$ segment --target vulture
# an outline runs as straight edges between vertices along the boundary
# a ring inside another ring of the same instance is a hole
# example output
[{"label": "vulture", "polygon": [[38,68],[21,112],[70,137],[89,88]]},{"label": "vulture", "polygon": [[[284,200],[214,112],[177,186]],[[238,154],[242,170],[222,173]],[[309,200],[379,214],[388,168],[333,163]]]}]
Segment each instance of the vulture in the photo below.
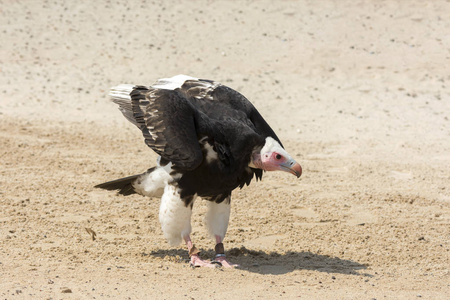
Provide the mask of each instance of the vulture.
[{"label": "vulture", "polygon": [[[196,78],[184,75],[178,75],[173,77],[160,79],[151,86],[122,84],[110,89],[111,100],[118,105],[124,117],[141,130],[147,146],[157,153],[156,165],[143,173],[99,184],[95,187],[110,190],[116,190],[123,195],[138,194],[151,197],[161,197],[159,219],[164,236],[173,247],[184,241],[188,249],[191,267],[213,267],[222,266],[228,268],[238,266],[226,260],[223,242],[228,226],[230,214],[231,193],[235,189],[249,184],[253,178],[261,180],[264,171],[284,171],[299,177],[302,173],[302,168],[285,149],[275,133],[252,104],[240,93],[215,81]],[[215,257],[211,260],[202,259],[191,239],[191,216],[194,202],[198,196],[208,201],[205,223],[209,233],[215,243]]]}]

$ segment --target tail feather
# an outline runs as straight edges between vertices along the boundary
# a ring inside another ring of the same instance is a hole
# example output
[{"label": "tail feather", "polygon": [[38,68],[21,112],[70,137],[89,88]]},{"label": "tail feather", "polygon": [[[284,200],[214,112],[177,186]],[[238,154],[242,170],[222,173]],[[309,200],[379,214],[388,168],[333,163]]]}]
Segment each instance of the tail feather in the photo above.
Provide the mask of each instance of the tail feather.
[{"label": "tail feather", "polygon": [[155,167],[148,169],[145,173],[141,174],[134,175],[118,179],[110,181],[96,185],[95,188],[100,188],[108,190],[118,190],[118,194],[120,194],[126,196],[137,193],[137,194],[141,194],[140,193],[136,191],[135,187],[133,185],[136,181],[139,185],[140,183],[139,177],[146,175],[153,172],[155,169]]},{"label": "tail feather", "polygon": [[133,187],[133,182],[142,174],[137,174],[139,175],[134,175],[119,179],[118,179],[100,184],[96,185],[95,188],[100,188],[108,190],[119,190],[118,193],[123,195],[126,196],[136,193],[136,192]]}]

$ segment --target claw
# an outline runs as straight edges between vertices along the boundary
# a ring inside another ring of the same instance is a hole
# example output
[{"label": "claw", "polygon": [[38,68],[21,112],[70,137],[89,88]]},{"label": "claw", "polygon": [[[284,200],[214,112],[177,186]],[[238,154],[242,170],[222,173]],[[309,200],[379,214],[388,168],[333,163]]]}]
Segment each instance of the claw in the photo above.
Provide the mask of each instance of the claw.
[{"label": "claw", "polygon": [[237,264],[233,264],[228,261],[225,257],[226,256],[219,256],[215,258],[215,260],[211,262],[219,265],[225,268],[235,268],[240,266]]},{"label": "claw", "polygon": [[210,264],[215,264],[219,267],[222,267],[223,266],[222,263],[216,260],[214,260],[210,262],[212,263]]},{"label": "claw", "polygon": [[195,254],[191,256],[191,259],[189,264],[192,268],[203,267],[215,268],[219,266],[218,265],[208,260],[203,260],[196,254]]}]

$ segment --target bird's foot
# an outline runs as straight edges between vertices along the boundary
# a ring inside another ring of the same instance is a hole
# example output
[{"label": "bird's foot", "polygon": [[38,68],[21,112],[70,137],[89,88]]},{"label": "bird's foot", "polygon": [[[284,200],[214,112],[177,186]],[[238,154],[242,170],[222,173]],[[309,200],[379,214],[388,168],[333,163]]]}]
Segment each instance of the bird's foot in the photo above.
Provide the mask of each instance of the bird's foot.
[{"label": "bird's foot", "polygon": [[228,261],[225,256],[226,255],[216,255],[215,260],[211,263],[219,265],[225,268],[235,268],[240,266],[237,264],[233,264]]},{"label": "bird's foot", "polygon": [[196,254],[192,255],[191,254],[190,262],[190,266],[194,268],[199,267],[203,267],[216,268],[220,266],[208,260],[203,260]]}]

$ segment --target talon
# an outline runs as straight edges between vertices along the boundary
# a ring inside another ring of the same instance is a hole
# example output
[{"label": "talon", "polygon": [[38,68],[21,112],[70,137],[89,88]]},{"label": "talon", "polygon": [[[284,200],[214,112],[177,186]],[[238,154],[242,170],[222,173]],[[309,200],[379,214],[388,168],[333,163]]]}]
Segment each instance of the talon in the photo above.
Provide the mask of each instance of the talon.
[{"label": "talon", "polygon": [[219,267],[222,267],[223,266],[221,262],[214,260],[210,262],[212,263],[210,264],[215,264]]},{"label": "talon", "polygon": [[203,260],[196,254],[191,256],[190,265],[192,268],[203,267],[216,268],[218,264],[214,264],[208,260]]},{"label": "talon", "polygon": [[214,261],[214,263],[220,264],[222,267],[227,268],[235,268],[240,266],[237,264],[233,264],[228,261],[225,257],[225,255],[216,255],[216,257]]}]

